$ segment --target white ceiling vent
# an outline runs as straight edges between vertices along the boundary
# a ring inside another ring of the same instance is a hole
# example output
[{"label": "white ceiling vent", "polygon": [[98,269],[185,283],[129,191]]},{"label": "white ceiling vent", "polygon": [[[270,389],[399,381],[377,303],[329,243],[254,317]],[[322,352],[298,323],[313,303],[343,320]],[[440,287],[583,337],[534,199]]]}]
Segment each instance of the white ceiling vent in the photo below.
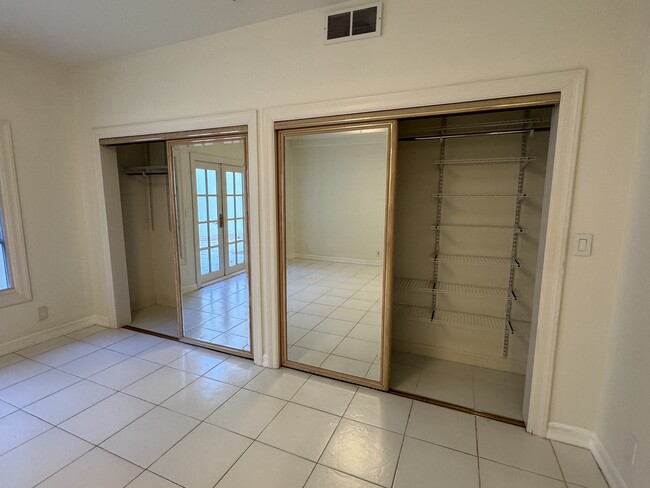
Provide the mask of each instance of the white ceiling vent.
[{"label": "white ceiling vent", "polygon": [[328,13],[325,20],[324,33],[324,40],[325,44],[378,36],[381,35],[382,3],[380,2],[370,4],[336,11]]}]

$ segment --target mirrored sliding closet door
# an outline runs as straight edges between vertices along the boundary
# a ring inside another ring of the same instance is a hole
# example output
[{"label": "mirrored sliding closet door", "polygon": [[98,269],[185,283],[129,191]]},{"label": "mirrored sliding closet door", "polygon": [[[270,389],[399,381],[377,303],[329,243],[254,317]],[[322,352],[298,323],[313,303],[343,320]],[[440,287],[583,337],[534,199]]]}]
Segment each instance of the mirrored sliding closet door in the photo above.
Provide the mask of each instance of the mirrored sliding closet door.
[{"label": "mirrored sliding closet door", "polygon": [[206,140],[168,142],[168,147],[173,169],[173,193],[177,246],[178,277],[181,308],[179,315],[181,337],[188,342],[197,341],[228,350],[251,353],[248,257],[248,226],[246,137],[239,136]]},{"label": "mirrored sliding closet door", "polygon": [[390,288],[392,252],[388,229],[392,228],[392,215],[395,123],[390,122],[357,125],[278,130],[278,180],[280,242],[282,363],[287,366],[376,387],[387,388],[390,339]]}]

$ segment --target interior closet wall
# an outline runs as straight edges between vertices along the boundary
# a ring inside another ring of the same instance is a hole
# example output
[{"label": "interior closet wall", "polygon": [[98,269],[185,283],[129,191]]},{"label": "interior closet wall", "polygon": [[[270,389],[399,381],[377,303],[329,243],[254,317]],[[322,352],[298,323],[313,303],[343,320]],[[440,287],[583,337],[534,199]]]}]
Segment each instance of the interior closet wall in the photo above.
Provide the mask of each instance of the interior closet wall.
[{"label": "interior closet wall", "polygon": [[[406,317],[416,306],[421,311],[432,309],[433,297],[431,292],[414,290],[412,281],[400,283],[399,277],[430,282],[433,278],[433,263],[436,231],[440,236],[438,255],[485,256],[509,257],[512,246],[515,211],[519,164],[449,164],[444,166],[443,193],[457,196],[443,198],[437,197],[441,154],[441,139],[400,141],[398,151],[395,227],[394,273],[396,285],[394,291],[393,350],[512,372],[525,374],[536,271],[549,131],[539,131],[528,135],[527,156],[534,159],[525,165],[523,193],[527,196],[521,200],[520,226],[525,232],[519,234],[517,260],[525,266],[515,271],[514,289],[517,299],[512,302],[512,317],[515,321],[515,334],[510,335],[508,356],[503,358],[504,328],[485,326],[467,327],[463,324],[435,324],[422,317],[415,320]],[[446,139],[444,160],[486,159],[521,156],[522,133]],[[504,266],[480,265],[458,262],[439,262],[438,281],[501,288],[508,286],[510,267]],[[443,292],[436,294],[436,310],[446,310],[504,318],[507,298]],[[525,118],[523,110],[497,113],[447,117],[448,127]],[[441,127],[442,118],[400,121],[400,139],[430,133],[430,127]],[[531,111],[530,118],[550,119],[550,109]],[[442,202],[440,229],[435,230],[438,199]],[[509,196],[483,196],[487,194]]]},{"label": "interior closet wall", "polygon": [[[120,189],[131,308],[135,311],[154,305],[176,306],[176,298],[172,243],[168,206],[166,175],[158,175],[146,176],[125,174],[126,168],[146,165],[148,160],[149,165],[167,165],[165,143],[153,143],[149,144],[133,144],[116,146],[120,185]],[[149,197],[149,185],[151,181],[151,201]]]}]

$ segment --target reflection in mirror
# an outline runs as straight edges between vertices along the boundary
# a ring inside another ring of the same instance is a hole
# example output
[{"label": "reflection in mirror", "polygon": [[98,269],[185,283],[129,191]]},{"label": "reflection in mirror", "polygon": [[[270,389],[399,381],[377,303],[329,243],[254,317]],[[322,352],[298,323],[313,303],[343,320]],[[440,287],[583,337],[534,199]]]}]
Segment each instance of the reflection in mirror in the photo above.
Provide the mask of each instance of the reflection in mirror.
[{"label": "reflection in mirror", "polygon": [[176,202],[179,271],[182,294],[182,327],[183,337],[210,343],[214,345],[244,351],[251,352],[247,236],[247,214],[245,141],[243,137],[231,138],[172,145]]},{"label": "reflection in mirror", "polygon": [[384,126],[353,130],[285,133],[283,137],[284,171],[284,189],[286,289],[286,308],[284,356],[290,363],[298,363],[379,382],[381,376],[383,287],[389,129]]}]

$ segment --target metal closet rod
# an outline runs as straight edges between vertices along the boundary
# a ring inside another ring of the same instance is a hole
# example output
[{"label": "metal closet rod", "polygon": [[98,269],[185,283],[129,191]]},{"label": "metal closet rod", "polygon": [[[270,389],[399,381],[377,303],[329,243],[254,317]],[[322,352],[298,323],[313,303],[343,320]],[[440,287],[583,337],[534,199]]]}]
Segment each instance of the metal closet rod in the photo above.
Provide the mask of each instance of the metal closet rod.
[{"label": "metal closet rod", "polygon": [[445,139],[469,137],[515,134],[528,133],[533,133],[536,131],[549,131],[551,128],[537,128],[533,129],[522,129],[508,130],[485,132],[467,133],[443,135],[425,136],[418,136],[399,138],[400,141],[417,141],[424,140]]}]

